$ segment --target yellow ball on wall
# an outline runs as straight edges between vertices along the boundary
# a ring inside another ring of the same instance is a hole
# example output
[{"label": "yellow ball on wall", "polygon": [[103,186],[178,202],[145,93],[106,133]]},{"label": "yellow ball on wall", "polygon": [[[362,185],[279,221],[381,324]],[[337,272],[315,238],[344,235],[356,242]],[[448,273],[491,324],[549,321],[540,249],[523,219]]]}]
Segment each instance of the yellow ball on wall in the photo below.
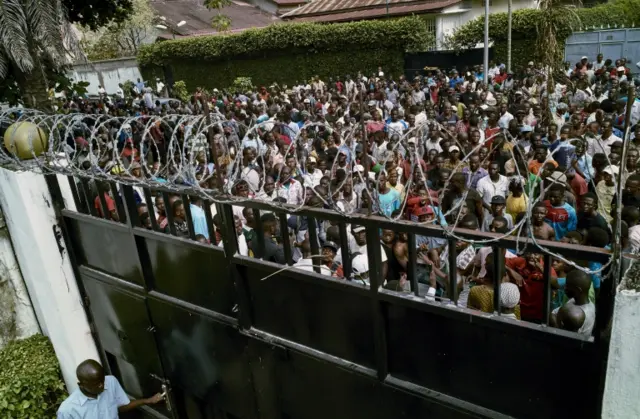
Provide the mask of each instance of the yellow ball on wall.
[{"label": "yellow ball on wall", "polygon": [[4,135],[4,144],[7,150],[21,159],[30,159],[41,154],[47,149],[48,137],[44,130],[40,128],[35,124],[27,121],[23,121],[12,124],[7,130]]}]

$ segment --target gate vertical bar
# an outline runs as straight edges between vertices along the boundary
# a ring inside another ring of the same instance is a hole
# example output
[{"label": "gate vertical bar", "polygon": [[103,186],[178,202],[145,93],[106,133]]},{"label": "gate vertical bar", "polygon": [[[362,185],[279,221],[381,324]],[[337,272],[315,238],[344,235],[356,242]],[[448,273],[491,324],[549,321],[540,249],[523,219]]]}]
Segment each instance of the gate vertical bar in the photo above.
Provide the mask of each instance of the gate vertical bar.
[{"label": "gate vertical bar", "polygon": [[409,233],[407,247],[408,245],[408,253],[407,276],[410,283],[411,289],[415,296],[420,296],[420,292],[418,283],[417,272],[417,259],[416,238],[414,233]]},{"label": "gate vertical bar", "polygon": [[238,317],[238,322],[243,329],[250,329],[252,325],[252,318],[251,305],[246,277],[238,271],[238,267],[234,262],[234,258],[238,251],[237,233],[235,229],[234,216],[231,204],[219,204],[218,207],[222,209],[224,232],[225,237],[229,238],[233,237],[235,240],[228,239],[223,241],[225,256],[237,295],[237,301],[239,310]]},{"label": "gate vertical bar", "polygon": [[384,316],[382,303],[379,297],[379,289],[382,285],[385,278],[382,278],[381,247],[378,230],[377,228],[367,228],[366,232],[367,242],[367,255],[369,262],[369,271],[370,291],[374,332],[374,341],[378,380],[384,381],[388,375],[388,366],[386,336],[386,324]]}]

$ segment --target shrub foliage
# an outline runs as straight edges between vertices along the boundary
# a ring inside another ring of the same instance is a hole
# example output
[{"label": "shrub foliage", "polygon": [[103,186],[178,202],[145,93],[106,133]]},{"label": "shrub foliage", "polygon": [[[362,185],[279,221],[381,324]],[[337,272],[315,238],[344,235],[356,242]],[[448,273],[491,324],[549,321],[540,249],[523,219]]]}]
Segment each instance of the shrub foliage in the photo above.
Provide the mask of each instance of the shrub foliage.
[{"label": "shrub foliage", "polygon": [[323,77],[353,74],[360,70],[371,73],[381,65],[386,72],[398,74],[403,70],[403,53],[425,50],[434,42],[424,20],[417,17],[408,17],[400,19],[331,24],[299,23],[271,25],[265,28],[248,30],[239,34],[206,36],[161,42],[141,48],[137,58],[141,69],[147,79],[164,73],[160,67],[167,66],[171,69],[174,80],[184,80],[190,91],[199,86],[231,86],[237,77],[250,77],[256,85],[278,82],[291,84],[296,81],[319,75]]},{"label": "shrub foliage", "polygon": [[43,418],[54,418],[57,408],[67,395],[64,383],[61,379],[61,374],[59,364],[49,340],[41,335],[35,335],[27,339],[14,341],[10,343],[0,351],[0,418],[12,419]]}]

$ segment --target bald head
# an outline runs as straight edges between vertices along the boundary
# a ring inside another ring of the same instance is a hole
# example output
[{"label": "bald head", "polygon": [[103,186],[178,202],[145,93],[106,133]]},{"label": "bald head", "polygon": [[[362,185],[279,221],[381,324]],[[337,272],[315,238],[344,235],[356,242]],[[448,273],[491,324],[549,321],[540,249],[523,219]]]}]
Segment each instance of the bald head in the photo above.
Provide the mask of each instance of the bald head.
[{"label": "bald head", "polygon": [[[583,299],[580,297],[587,297],[592,281],[589,275],[582,271],[577,269],[575,269],[567,274],[566,282],[565,291],[568,297],[578,300]],[[579,300],[577,304],[582,304]]]},{"label": "bald head", "polygon": [[96,361],[91,359],[88,359],[79,364],[76,370],[77,379],[81,380],[84,378],[91,378],[96,377],[101,375],[104,376],[104,370],[102,366]]},{"label": "bald head", "polygon": [[564,330],[576,332],[581,328],[584,323],[585,319],[585,313],[582,308],[574,304],[566,304],[560,308],[557,315],[557,319],[558,327]]},{"label": "bald head", "polygon": [[105,375],[103,367],[95,360],[88,359],[79,364],[76,370],[76,374],[78,379],[78,384],[80,389],[86,396],[96,398],[104,389],[104,383]]}]

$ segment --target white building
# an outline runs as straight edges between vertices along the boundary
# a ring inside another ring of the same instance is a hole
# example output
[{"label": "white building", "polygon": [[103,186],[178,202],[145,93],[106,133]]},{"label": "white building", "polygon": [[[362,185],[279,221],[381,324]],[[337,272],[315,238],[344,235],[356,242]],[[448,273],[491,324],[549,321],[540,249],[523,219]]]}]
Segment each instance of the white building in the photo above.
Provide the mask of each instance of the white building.
[{"label": "white building", "polygon": [[[350,1],[314,0],[281,16],[285,21],[331,23],[401,16],[417,15],[425,19],[436,40],[436,49],[444,49],[443,44],[446,37],[452,35],[455,29],[476,18],[484,15],[484,2],[480,0],[453,0],[431,1],[401,0],[354,0]],[[507,12],[508,0],[490,0],[490,13]],[[532,8],[536,6],[536,0],[512,0],[512,11],[525,8]]]}]

